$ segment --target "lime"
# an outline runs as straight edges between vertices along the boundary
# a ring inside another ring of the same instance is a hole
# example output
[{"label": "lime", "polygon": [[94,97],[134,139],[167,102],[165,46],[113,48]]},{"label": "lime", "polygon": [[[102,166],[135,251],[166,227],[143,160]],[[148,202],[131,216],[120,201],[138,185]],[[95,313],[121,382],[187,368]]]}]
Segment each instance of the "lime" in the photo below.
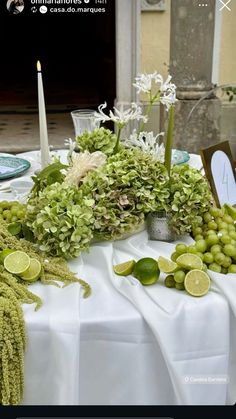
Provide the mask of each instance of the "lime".
[{"label": "lime", "polygon": [[164,283],[166,287],[170,288],[174,288],[175,286],[175,281],[173,275],[169,275],[167,276],[166,277]]},{"label": "lime", "polygon": [[0,263],[4,263],[4,259],[7,258],[5,257],[12,253],[16,251],[12,249],[7,248],[3,250],[0,253]]},{"label": "lime", "polygon": [[181,255],[177,258],[176,263],[183,268],[190,270],[191,269],[197,269],[201,270],[203,266],[203,263],[201,259],[198,255],[191,253],[186,253]]},{"label": "lime", "polygon": [[131,260],[114,266],[113,267],[114,272],[118,275],[122,276],[126,276],[130,275],[133,271],[134,267],[136,263],[134,260]]},{"label": "lime", "polygon": [[158,280],[160,273],[160,272],[157,261],[155,259],[151,258],[142,258],[136,263],[134,268],[133,275],[144,285],[149,285],[153,284]]},{"label": "lime", "polygon": [[210,279],[207,273],[198,269],[194,269],[187,273],[184,283],[185,288],[188,293],[193,296],[198,297],[205,295],[209,290],[210,286]]},{"label": "lime", "polygon": [[167,273],[171,273],[175,272],[175,271],[178,267],[178,265],[173,261],[165,258],[161,256],[160,256],[158,260],[158,265],[161,272]]},{"label": "lime", "polygon": [[24,274],[26,272],[30,265],[30,257],[24,252],[20,251],[16,251],[12,253],[5,257],[4,262],[4,266],[7,271],[13,274],[20,275],[20,274]]},{"label": "lime", "polygon": [[41,272],[41,264],[37,259],[33,258],[32,258],[30,260],[30,265],[26,272],[25,273],[20,275],[21,279],[22,279],[29,282],[34,282],[38,280],[40,276]]}]

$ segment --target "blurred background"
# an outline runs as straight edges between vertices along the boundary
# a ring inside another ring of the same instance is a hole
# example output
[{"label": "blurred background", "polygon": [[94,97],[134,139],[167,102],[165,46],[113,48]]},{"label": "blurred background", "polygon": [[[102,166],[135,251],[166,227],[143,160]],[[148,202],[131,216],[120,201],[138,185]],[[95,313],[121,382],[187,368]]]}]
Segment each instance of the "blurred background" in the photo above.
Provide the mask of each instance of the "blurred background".
[{"label": "blurred background", "polygon": [[[189,0],[107,0],[105,13],[84,14],[32,13],[27,8],[19,15],[12,15],[7,11],[5,1],[1,2],[0,17],[1,55],[0,78],[0,152],[17,152],[39,148],[36,60],[41,60],[43,77],[50,144],[57,148],[63,147],[65,138],[73,138],[74,134],[70,111],[79,108],[89,108],[96,109],[98,105],[106,100],[109,106],[124,101],[128,103],[137,98],[131,84],[137,72],[152,72],[156,70],[166,77],[169,70],[178,88],[178,99],[175,146],[189,151],[198,152],[200,148],[220,141],[229,140],[236,160],[236,95],[228,94],[220,88],[212,90],[215,86],[236,86],[236,49],[234,44],[236,37],[236,1],[232,0],[225,8],[219,0],[198,1]],[[158,106],[154,108],[148,128],[158,132],[162,128],[163,123]]]}]

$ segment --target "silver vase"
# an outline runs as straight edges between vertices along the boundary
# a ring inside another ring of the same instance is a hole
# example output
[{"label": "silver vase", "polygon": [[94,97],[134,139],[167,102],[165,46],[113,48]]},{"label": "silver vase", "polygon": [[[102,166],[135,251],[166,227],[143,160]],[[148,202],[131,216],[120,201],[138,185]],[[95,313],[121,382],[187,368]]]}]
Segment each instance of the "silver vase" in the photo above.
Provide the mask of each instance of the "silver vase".
[{"label": "silver vase", "polygon": [[169,225],[170,216],[164,211],[158,211],[160,212],[155,212],[148,214],[147,219],[147,227],[148,235],[150,240],[155,240],[160,241],[171,242],[175,240],[176,238],[175,234]]}]

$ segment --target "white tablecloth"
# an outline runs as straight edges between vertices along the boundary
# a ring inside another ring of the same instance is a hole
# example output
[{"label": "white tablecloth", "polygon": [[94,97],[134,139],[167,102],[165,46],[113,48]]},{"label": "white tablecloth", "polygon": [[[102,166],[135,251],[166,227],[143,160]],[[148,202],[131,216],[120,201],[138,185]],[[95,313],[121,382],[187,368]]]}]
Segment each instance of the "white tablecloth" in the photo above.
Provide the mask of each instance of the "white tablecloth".
[{"label": "white tablecloth", "polygon": [[118,277],[113,274],[112,265],[132,258],[137,259],[144,256],[170,255],[173,245],[147,240],[146,231],[125,240],[112,243],[101,243],[93,245],[89,253],[83,253],[80,258],[71,262],[71,269],[78,272],[80,276],[91,284],[94,294],[88,299],[78,301],[79,286],[74,284],[63,290],[35,283],[33,290],[43,297],[44,305],[36,314],[32,307],[24,306],[28,335],[28,349],[26,355],[25,375],[26,383],[24,404],[164,404],[233,404],[236,400],[236,324],[232,306],[236,299],[232,295],[232,287],[225,293],[225,287],[216,283],[222,280],[221,276],[215,281],[209,294],[199,299],[191,297],[184,292],[165,288],[161,277],[156,285],[144,288],[130,277],[126,278]]}]

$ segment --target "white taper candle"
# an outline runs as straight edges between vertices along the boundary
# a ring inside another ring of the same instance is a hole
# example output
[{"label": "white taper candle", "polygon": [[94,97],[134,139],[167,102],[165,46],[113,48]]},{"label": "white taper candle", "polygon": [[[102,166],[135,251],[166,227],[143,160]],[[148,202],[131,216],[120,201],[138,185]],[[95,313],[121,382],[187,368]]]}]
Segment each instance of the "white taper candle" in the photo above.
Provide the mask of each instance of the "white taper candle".
[{"label": "white taper candle", "polygon": [[41,69],[41,65],[39,61],[37,61],[38,81],[38,99],[39,121],[40,142],[41,154],[41,167],[42,169],[46,167],[50,162],[49,146],[48,141],[48,135],[47,126],[46,113],[45,106],[44,93],[42,77]]}]

